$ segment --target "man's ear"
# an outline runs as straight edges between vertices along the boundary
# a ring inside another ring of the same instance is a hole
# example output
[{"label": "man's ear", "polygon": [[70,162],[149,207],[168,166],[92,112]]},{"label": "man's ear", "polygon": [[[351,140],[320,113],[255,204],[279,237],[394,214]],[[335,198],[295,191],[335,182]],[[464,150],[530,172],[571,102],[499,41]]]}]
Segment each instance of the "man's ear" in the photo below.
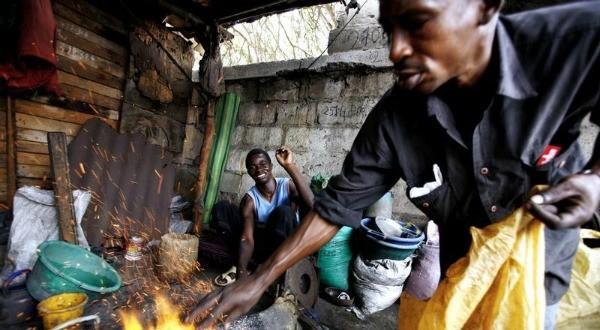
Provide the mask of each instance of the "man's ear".
[{"label": "man's ear", "polygon": [[479,21],[480,25],[484,25],[488,23],[499,11],[504,1],[502,0],[481,0],[480,5],[481,6],[480,11],[480,17]]}]

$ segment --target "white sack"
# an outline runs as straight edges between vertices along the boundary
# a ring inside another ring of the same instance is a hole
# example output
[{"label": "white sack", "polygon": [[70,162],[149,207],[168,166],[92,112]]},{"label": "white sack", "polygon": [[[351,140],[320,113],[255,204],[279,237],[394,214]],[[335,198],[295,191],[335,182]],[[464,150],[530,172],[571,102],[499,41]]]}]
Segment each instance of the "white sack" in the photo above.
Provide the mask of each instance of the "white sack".
[{"label": "white sack", "polygon": [[412,255],[403,260],[378,259],[374,260],[364,259],[359,255],[355,259],[352,270],[352,275],[354,291],[356,296],[356,305],[353,310],[357,316],[362,319],[367,315],[383,310],[392,305],[401,295],[404,283],[411,271]]},{"label": "white sack", "polygon": [[[27,269],[32,269],[38,257],[36,251],[37,247],[45,241],[59,239],[58,215],[56,210],[54,192],[50,190],[42,190],[32,186],[25,186],[17,190],[14,197],[13,210],[13,220],[10,231],[4,268],[0,274],[0,279],[5,279],[16,270]],[[77,240],[79,245],[89,250],[89,246],[81,226],[81,221],[90,201],[91,195],[89,191],[75,190],[73,194],[76,223]]]}]

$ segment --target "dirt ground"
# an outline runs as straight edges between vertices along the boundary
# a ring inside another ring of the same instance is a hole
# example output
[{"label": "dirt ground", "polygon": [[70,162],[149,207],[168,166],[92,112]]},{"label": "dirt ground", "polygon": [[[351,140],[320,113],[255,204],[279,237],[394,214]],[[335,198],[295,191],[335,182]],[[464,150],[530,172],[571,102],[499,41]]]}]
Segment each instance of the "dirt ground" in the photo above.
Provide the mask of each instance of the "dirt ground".
[{"label": "dirt ground", "polygon": [[[326,300],[319,297],[314,310],[321,324],[332,330],[359,329],[367,329],[371,330],[378,329],[396,329],[398,322],[398,302],[384,310],[368,316],[363,320],[358,319],[348,308],[343,307],[332,304]],[[227,270],[227,266],[216,263],[209,260],[204,260],[204,268],[206,271],[206,275],[212,278]],[[264,297],[255,310],[258,311],[267,307],[266,304],[272,302],[272,298]]]},{"label": "dirt ground", "polygon": [[[171,302],[177,306],[178,314],[182,316],[191,310],[200,298],[211,290],[214,277],[228,269],[227,265],[200,258],[200,270],[195,273],[195,277],[189,278],[184,283],[173,283],[169,284],[158,280],[152,267],[147,266],[153,264],[150,258],[141,261],[127,262],[121,257],[116,257],[110,262],[119,272],[123,280],[123,285],[116,293],[108,294],[102,299],[93,302],[86,307],[84,315],[90,315],[94,314],[100,316],[100,329],[123,329],[123,313],[135,314],[141,321],[145,330],[149,320],[155,320],[157,312],[155,301],[156,293],[168,297]],[[393,329],[397,327],[398,303],[394,304],[385,310],[369,316],[364,320],[360,320],[347,308],[334,305],[323,299],[319,298],[313,310],[319,322],[328,329]],[[257,305],[249,313],[257,313],[271,306],[275,298],[272,294],[265,293]],[[43,329],[40,319],[31,320],[26,324],[5,329]],[[83,329],[92,329],[91,324],[84,324]],[[253,327],[244,327],[249,329]]]},{"label": "dirt ground", "polygon": [[[184,310],[188,311],[192,309],[200,297],[209,292],[212,279],[219,274],[227,270],[229,266],[209,260],[200,259],[202,271],[196,273],[196,279],[183,284],[174,284],[166,285],[161,282],[148,283],[149,276],[138,278],[128,285],[124,286],[115,294],[88,307],[85,314],[98,314],[101,318],[101,329],[122,329],[121,311],[136,310],[140,319],[147,320],[154,318],[155,311],[154,300],[151,294],[147,294],[148,289],[158,291],[167,296]],[[369,316],[364,320],[360,320],[347,308],[334,305],[323,299],[319,298],[314,309],[315,314],[321,324],[332,330],[341,329],[393,329],[397,327],[398,303],[394,304],[385,310]],[[273,296],[266,293],[256,306],[250,312],[257,313],[271,306],[274,300]]]}]

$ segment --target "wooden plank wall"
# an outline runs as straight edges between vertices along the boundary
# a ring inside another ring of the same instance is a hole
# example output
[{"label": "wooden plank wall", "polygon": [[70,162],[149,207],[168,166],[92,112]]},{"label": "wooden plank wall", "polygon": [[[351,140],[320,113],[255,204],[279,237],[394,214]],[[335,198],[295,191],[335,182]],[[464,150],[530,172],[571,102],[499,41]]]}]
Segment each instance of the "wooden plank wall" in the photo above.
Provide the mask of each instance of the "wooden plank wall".
[{"label": "wooden plank wall", "polygon": [[[80,126],[89,118],[100,117],[117,130],[129,57],[129,28],[123,20],[110,15],[84,0],[53,0],[52,5],[56,22],[56,51],[58,59],[58,80],[63,93],[60,97],[50,96],[27,96],[13,97],[11,101],[15,141],[17,187],[25,185],[34,185],[46,188],[51,188],[51,172],[47,141],[47,132],[58,131],[66,133],[68,143],[75,136]],[[7,185],[9,173],[7,173],[7,145],[6,96],[2,96],[4,100],[0,100],[0,203],[10,204],[13,196],[7,196]]]},{"label": "wooden plank wall", "polygon": [[8,180],[7,173],[7,135],[6,100],[6,96],[2,96],[2,99],[0,99],[0,203],[4,203],[7,199],[7,187],[8,189],[7,180]]}]

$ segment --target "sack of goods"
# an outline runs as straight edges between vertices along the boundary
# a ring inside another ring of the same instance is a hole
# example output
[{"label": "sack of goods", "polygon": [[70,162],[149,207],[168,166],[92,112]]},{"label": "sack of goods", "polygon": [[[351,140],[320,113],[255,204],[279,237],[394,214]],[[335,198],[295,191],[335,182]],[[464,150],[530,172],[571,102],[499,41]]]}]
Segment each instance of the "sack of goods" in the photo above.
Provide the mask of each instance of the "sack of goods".
[{"label": "sack of goods", "polygon": [[368,315],[384,309],[392,305],[401,295],[404,283],[411,272],[412,256],[415,251],[422,243],[424,239],[424,234],[420,228],[409,222],[398,221],[381,217],[362,219],[360,228],[362,249],[355,260],[352,271],[353,286],[356,296],[356,305],[352,311],[361,319]]}]

